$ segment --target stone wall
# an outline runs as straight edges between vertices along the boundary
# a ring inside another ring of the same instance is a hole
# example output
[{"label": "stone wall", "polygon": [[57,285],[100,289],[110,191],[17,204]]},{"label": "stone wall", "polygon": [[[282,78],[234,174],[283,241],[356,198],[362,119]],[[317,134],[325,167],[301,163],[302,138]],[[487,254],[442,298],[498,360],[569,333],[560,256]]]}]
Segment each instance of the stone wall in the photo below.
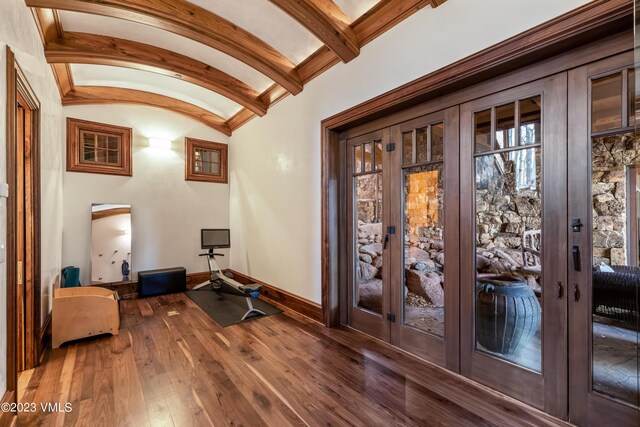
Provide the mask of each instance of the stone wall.
[{"label": "stone wall", "polygon": [[603,262],[614,265],[627,265],[627,244],[626,240],[627,226],[626,200],[627,184],[627,166],[636,165],[639,159],[640,138],[634,138],[633,133],[629,133],[597,138],[592,141],[592,152],[593,242],[593,261],[595,265]]},{"label": "stone wall", "polygon": [[382,173],[373,174],[358,176],[355,180],[355,196],[356,202],[357,220],[366,223],[376,223],[382,221]]},{"label": "stone wall", "polygon": [[[540,289],[540,275],[535,273],[535,267],[540,265],[540,258],[538,254],[541,244],[542,207],[541,192],[541,161],[539,147],[506,153],[483,156],[476,159],[476,268],[479,273],[507,273],[527,281],[530,287]],[[525,230],[530,232],[525,242],[525,248],[532,249],[523,251],[523,237]]]}]

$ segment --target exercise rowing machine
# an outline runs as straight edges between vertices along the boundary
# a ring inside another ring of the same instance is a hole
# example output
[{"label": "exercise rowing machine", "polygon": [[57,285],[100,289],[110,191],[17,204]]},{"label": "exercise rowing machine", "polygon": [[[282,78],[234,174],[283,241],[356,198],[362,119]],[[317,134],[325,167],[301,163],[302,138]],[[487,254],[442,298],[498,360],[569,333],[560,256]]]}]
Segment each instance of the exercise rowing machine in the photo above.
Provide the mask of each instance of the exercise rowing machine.
[{"label": "exercise rowing machine", "polygon": [[213,291],[231,294],[245,297],[248,309],[242,318],[243,321],[252,314],[260,315],[264,315],[264,312],[253,307],[252,298],[258,298],[260,290],[262,286],[258,284],[244,285],[225,275],[218,265],[215,256],[224,256],[224,254],[214,253],[212,248],[208,252],[198,255],[207,257],[208,264],[210,275],[210,280],[202,283],[194,287],[193,290],[197,290],[207,286],[211,285]]}]

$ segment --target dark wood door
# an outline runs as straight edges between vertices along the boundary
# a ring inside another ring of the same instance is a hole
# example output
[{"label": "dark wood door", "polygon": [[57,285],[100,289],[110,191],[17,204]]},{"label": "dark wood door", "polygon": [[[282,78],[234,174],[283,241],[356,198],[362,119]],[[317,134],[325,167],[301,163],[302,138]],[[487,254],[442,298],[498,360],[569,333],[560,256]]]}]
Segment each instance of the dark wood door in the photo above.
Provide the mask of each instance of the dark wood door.
[{"label": "dark wood door", "polygon": [[347,209],[347,242],[348,254],[347,269],[348,273],[347,318],[349,325],[368,334],[387,341],[391,338],[388,317],[390,304],[390,271],[391,249],[389,244],[390,234],[394,230],[389,230],[390,182],[389,161],[391,152],[387,150],[389,130],[384,129],[346,140],[347,157],[346,174],[347,187],[346,191]]},{"label": "dark wood door", "polygon": [[461,234],[460,245],[461,267],[461,373],[466,376],[562,418],[567,416],[567,228],[566,224],[567,166],[566,122],[567,76],[563,73],[466,103],[460,106],[461,158]]},{"label": "dark wood door", "polygon": [[569,419],[576,424],[593,426],[610,425],[619,427],[636,426],[640,423],[639,368],[638,364],[640,271],[637,266],[638,222],[638,188],[637,165],[640,161],[640,136],[634,127],[636,112],[634,106],[635,95],[634,56],[630,52],[569,71],[569,160],[570,164],[568,208],[569,220],[578,224],[569,233],[569,244],[567,256],[570,260],[569,337],[570,356],[569,387],[570,393]]},{"label": "dark wood door", "polygon": [[457,106],[392,126],[390,130],[390,138],[396,149],[392,152],[391,203],[390,222],[398,231],[391,240],[391,304],[392,310],[391,343],[419,356],[457,372],[459,368],[459,267],[458,262],[459,222],[459,121],[459,110]]}]

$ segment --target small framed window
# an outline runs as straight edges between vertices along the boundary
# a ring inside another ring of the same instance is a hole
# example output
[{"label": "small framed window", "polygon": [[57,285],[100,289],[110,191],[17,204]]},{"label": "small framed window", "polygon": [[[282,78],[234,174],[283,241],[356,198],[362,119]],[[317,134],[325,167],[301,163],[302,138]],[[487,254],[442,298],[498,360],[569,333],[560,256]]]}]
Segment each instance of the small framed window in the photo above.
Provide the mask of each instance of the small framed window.
[{"label": "small framed window", "polygon": [[71,118],[67,118],[67,171],[132,176],[131,150],[132,130],[129,128]]},{"label": "small framed window", "polygon": [[189,138],[185,138],[186,168],[185,180],[221,183],[228,183],[228,175],[227,171],[228,153],[227,145],[208,141]]}]

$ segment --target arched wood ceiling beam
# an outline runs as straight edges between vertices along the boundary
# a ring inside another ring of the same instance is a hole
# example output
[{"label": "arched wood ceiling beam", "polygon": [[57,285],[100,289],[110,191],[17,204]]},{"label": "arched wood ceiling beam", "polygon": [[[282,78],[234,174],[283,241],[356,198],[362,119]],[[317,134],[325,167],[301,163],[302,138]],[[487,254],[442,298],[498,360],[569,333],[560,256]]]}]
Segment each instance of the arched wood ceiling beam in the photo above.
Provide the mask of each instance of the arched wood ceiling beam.
[{"label": "arched wood ceiling beam", "polygon": [[244,83],[225,73],[204,63],[183,55],[150,45],[127,40],[85,33],[65,32],[62,37],[46,44],[45,49],[46,58],[49,63],[75,63],[118,66],[154,72],[180,79],[205,88],[220,94],[242,105],[259,116],[265,116],[267,109],[266,104],[261,100],[259,93]]},{"label": "arched wood ceiling beam", "polygon": [[131,89],[106,86],[76,86],[73,90],[69,92],[62,98],[62,106],[80,105],[113,104],[134,104],[143,105],[165,109],[184,115],[203,123],[212,128],[219,131],[228,136],[232,135],[229,127],[221,117],[198,106],[173,98],[149,92]]},{"label": "arched wood ceiling beam", "polygon": [[227,54],[243,62],[267,76],[295,95],[302,90],[302,83],[293,63],[279,52],[253,35],[222,18],[185,0],[25,0],[28,7],[48,8],[95,14],[122,19],[155,27],[195,40]]},{"label": "arched wood ceiling beam", "polygon": [[311,32],[331,50],[345,63],[359,55],[360,49],[356,34],[350,26],[350,20],[338,6],[331,0],[269,0],[288,14]]},{"label": "arched wood ceiling beam", "polygon": [[[36,8],[32,10],[43,44],[44,45],[53,40],[55,40],[62,36],[63,31],[58,14],[56,10]],[[70,68],[68,64],[51,64],[51,66],[61,97],[73,89],[74,85],[73,79]]]}]

